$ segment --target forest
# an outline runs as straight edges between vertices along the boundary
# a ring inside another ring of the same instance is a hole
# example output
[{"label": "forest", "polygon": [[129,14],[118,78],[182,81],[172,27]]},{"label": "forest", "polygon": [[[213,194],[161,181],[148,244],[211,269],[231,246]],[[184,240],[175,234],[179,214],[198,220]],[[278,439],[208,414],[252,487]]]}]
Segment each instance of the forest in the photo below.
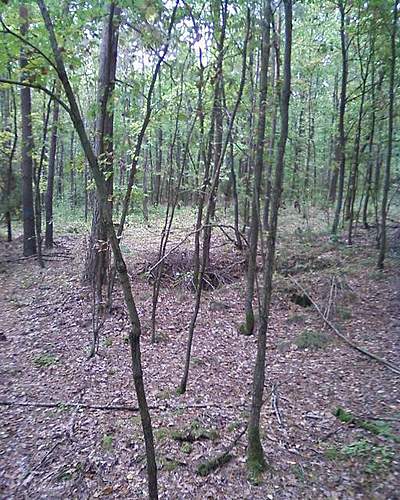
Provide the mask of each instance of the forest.
[{"label": "forest", "polygon": [[400,72],[399,0],[57,0],[1,0],[0,15],[0,498],[263,499],[396,499],[400,489],[400,136],[398,131]]}]

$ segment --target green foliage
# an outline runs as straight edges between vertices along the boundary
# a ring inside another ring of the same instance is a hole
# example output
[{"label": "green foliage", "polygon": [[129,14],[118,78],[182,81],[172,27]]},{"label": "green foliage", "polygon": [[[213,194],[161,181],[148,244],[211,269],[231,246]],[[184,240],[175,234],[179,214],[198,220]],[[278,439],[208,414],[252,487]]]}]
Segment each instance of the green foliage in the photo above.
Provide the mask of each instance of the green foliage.
[{"label": "green foliage", "polygon": [[215,429],[209,429],[201,425],[202,424],[195,419],[190,425],[190,427],[181,430],[177,429],[171,432],[171,436],[174,440],[181,441],[185,441],[190,443],[195,441],[202,440],[214,440],[218,438],[218,431]]},{"label": "green foliage", "polygon": [[364,468],[364,472],[370,474],[378,474],[388,470],[390,468],[394,455],[394,451],[389,447],[385,445],[377,445],[366,439],[362,439],[353,442],[340,448],[334,447],[330,447],[325,451],[325,455],[328,459],[333,461],[348,460],[354,460],[363,462]]},{"label": "green foliage", "polygon": [[203,477],[207,476],[218,468],[227,463],[232,459],[232,455],[228,453],[222,453],[216,457],[203,462],[198,465],[196,470],[197,474]]},{"label": "green foliage", "polygon": [[109,451],[113,448],[113,444],[114,440],[113,436],[108,434],[105,434],[102,438],[101,445],[104,450]]},{"label": "green foliage", "polygon": [[192,452],[193,448],[192,444],[188,442],[183,442],[180,449],[183,452],[181,453],[190,454]]},{"label": "green foliage", "polygon": [[311,330],[305,330],[295,339],[295,343],[299,349],[321,349],[326,348],[330,341],[330,337],[326,334],[322,332],[319,332]]},{"label": "green foliage", "polygon": [[51,354],[47,353],[44,353],[34,358],[34,363],[37,367],[42,368],[46,368],[56,364],[59,361],[57,357]]},{"label": "green foliage", "polygon": [[391,440],[395,442],[400,442],[400,437],[393,432],[391,427],[388,423],[383,421],[375,420],[362,419],[353,415],[352,413],[347,411],[340,407],[335,410],[334,415],[342,422],[348,424],[352,424],[358,427],[368,431],[375,435],[382,436]]}]

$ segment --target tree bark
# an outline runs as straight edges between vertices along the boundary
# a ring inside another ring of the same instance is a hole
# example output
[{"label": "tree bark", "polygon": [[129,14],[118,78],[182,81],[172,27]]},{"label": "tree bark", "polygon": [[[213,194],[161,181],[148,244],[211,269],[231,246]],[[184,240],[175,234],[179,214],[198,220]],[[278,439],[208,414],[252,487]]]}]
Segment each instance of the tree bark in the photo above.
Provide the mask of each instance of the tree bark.
[{"label": "tree bark", "polygon": [[[28,87],[21,87],[20,93],[21,103],[21,143],[22,147],[21,156],[22,184],[23,225],[23,252],[24,256],[30,256],[36,254],[36,243],[34,213],[33,192],[33,161],[32,157],[33,149],[32,119],[31,112],[31,89]],[[19,10],[21,21],[21,36],[27,35],[29,25],[28,16],[28,10],[25,4],[21,4]],[[22,73],[22,80],[27,77],[25,68],[29,62],[24,48],[22,48],[20,54],[20,66]]]},{"label": "tree bark", "polygon": [[266,105],[270,48],[270,28],[272,13],[270,0],[265,0],[263,7],[262,34],[261,59],[259,91],[259,116],[257,130],[254,175],[251,212],[249,250],[247,273],[247,281],[245,305],[245,321],[241,328],[241,332],[246,335],[252,335],[254,328],[254,318],[253,303],[257,262],[258,237],[260,225],[260,203],[261,185],[264,162],[265,129],[266,115]]},{"label": "tree bark", "polygon": [[377,263],[377,268],[383,271],[386,254],[387,239],[386,225],[388,202],[388,197],[390,186],[392,153],[393,145],[393,134],[394,112],[395,90],[396,51],[396,37],[397,29],[398,7],[399,0],[395,0],[393,10],[393,20],[391,38],[391,59],[390,70],[389,93],[388,133],[388,140],[384,180],[383,191],[381,205],[381,213],[379,241],[379,251]]},{"label": "tree bark", "polygon": [[146,450],[149,498],[153,500],[158,499],[157,476],[157,468],[155,459],[154,440],[150,416],[144,388],[140,344],[141,326],[132,291],[129,277],[124,259],[119,245],[119,241],[113,224],[111,207],[108,197],[108,190],[107,183],[89,139],[81,116],[77,102],[68,77],[60,49],[57,42],[53,24],[46,6],[43,0],[37,0],[48,33],[53,54],[56,62],[57,72],[62,84],[70,106],[70,115],[93,175],[102,209],[101,213],[106,225],[108,235],[114,256],[117,271],[119,275],[130,322],[129,338],[131,350],[132,372],[141,418]]},{"label": "tree bark", "polygon": [[284,0],[285,20],[285,42],[284,71],[281,98],[281,121],[280,136],[277,153],[271,212],[270,229],[267,241],[266,259],[264,263],[264,280],[261,300],[260,321],[258,332],[256,360],[253,377],[252,400],[248,428],[248,448],[247,453],[248,465],[251,472],[257,474],[265,468],[265,459],[260,437],[260,417],[263,400],[263,396],[265,376],[266,338],[268,326],[272,289],[272,281],[275,258],[275,248],[278,218],[283,183],[285,150],[288,133],[288,122],[291,76],[292,13],[292,0]]},{"label": "tree bark", "polygon": [[348,45],[346,29],[345,9],[343,0],[340,0],[338,5],[339,7],[341,27],[340,28],[341,49],[342,59],[342,71],[341,88],[339,110],[338,138],[337,149],[337,159],[339,166],[338,190],[336,200],[337,200],[334,219],[332,229],[332,234],[336,235],[337,234],[343,201],[345,171],[346,155],[346,138],[344,124],[347,96],[348,66]]},{"label": "tree bark", "polygon": [[[111,1],[108,15],[104,21],[100,53],[100,60],[98,80],[97,112],[95,138],[95,152],[106,178],[106,184],[112,210],[113,174],[113,121],[114,115],[111,104],[112,95],[115,85],[118,40],[119,20],[120,9]],[[107,235],[105,225],[102,219],[99,201],[95,199],[91,231],[87,253],[83,281],[95,280],[95,287],[100,303],[102,299],[102,290],[107,281],[110,259],[109,247],[106,243]]]},{"label": "tree bark", "polygon": [[[54,242],[53,201],[54,182],[55,172],[55,165],[57,145],[59,111],[59,104],[57,100],[54,100],[53,105],[52,127],[48,163],[48,168],[47,185],[45,203],[46,218],[45,241],[46,248],[53,248]],[[60,91],[59,83],[55,93],[58,95]]]}]

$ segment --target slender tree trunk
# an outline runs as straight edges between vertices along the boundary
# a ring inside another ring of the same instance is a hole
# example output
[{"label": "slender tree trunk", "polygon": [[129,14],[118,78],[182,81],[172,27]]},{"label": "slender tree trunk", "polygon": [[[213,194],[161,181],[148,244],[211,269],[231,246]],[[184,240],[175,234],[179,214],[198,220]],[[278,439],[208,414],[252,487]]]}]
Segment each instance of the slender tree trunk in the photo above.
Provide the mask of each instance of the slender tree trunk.
[{"label": "slender tree trunk", "polygon": [[393,10],[393,21],[391,37],[391,59],[390,70],[389,93],[389,105],[388,128],[388,141],[384,180],[383,191],[381,206],[380,235],[379,233],[379,251],[377,263],[377,268],[383,271],[386,254],[387,238],[386,225],[388,202],[388,197],[390,186],[391,166],[393,143],[394,102],[395,100],[395,82],[396,60],[396,37],[397,29],[398,7],[399,0],[395,0]]},{"label": "slender tree trunk", "polygon": [[[21,156],[22,184],[23,225],[23,252],[24,256],[29,256],[37,253],[36,244],[34,214],[33,191],[33,158],[32,160],[33,146],[32,120],[31,111],[31,89],[28,87],[21,87],[20,93],[21,99],[21,143],[22,147]],[[25,4],[21,4],[19,10],[21,21],[21,35],[25,37],[28,31],[29,24],[28,17],[28,10]],[[20,65],[22,73],[22,80],[27,77],[25,68],[28,64],[27,56],[24,48],[22,48],[20,54]]]},{"label": "slender tree trunk", "polygon": [[273,93],[272,98],[272,108],[271,129],[268,147],[268,163],[266,175],[266,188],[263,221],[264,230],[268,230],[269,226],[269,217],[271,197],[273,167],[275,156],[275,140],[277,125],[277,121],[279,98],[279,87],[278,83],[280,76],[280,62],[278,45],[275,41],[274,46],[275,58],[273,56],[271,80],[271,88]]},{"label": "slender tree trunk", "polygon": [[[46,248],[52,248],[54,244],[54,239],[53,202],[54,181],[55,173],[55,167],[57,144],[58,129],[59,109],[59,104],[57,100],[54,100],[53,105],[52,127],[48,163],[48,168],[47,185],[45,203],[46,228],[45,231],[45,244]],[[60,91],[59,84],[56,90],[56,95],[59,95]]]},{"label": "slender tree trunk", "polygon": [[338,138],[337,151],[337,156],[339,167],[338,190],[336,200],[337,200],[332,230],[332,234],[336,235],[338,230],[343,201],[345,172],[346,154],[346,144],[345,125],[344,123],[346,107],[347,95],[348,67],[348,43],[346,31],[346,26],[345,9],[343,0],[339,0],[340,23],[341,22],[340,32],[342,63],[342,74],[340,98],[339,113]]},{"label": "slender tree trunk", "polygon": [[332,108],[333,108],[331,125],[332,129],[330,141],[329,166],[330,170],[329,189],[328,200],[333,204],[336,200],[336,196],[338,177],[338,163],[334,157],[333,159],[335,148],[335,135],[333,131],[334,124],[337,118],[339,105],[338,94],[338,76],[339,75],[335,74],[334,86],[334,90],[332,96]]},{"label": "slender tree trunk", "polygon": [[262,34],[261,59],[259,91],[259,116],[257,130],[254,175],[250,229],[249,251],[247,271],[247,281],[245,305],[245,321],[241,328],[241,332],[246,335],[252,335],[254,328],[254,318],[253,303],[257,263],[258,236],[259,232],[261,212],[260,211],[260,203],[261,185],[264,162],[264,153],[266,110],[267,87],[268,81],[268,70],[270,50],[270,27],[272,14],[270,0],[265,0],[263,7]]},{"label": "slender tree trunk", "polygon": [[232,185],[232,192],[234,211],[234,228],[235,232],[236,246],[240,251],[243,250],[242,240],[240,235],[239,224],[239,201],[237,187],[237,178],[235,168],[234,156],[233,149],[233,142],[231,139],[230,148],[230,173]]},{"label": "slender tree trunk", "polygon": [[149,499],[154,500],[158,499],[157,474],[152,426],[144,388],[140,345],[141,325],[133,296],[129,277],[124,259],[119,245],[119,241],[113,223],[111,206],[108,196],[108,188],[95,153],[92,147],[83,122],[75,96],[68,78],[60,49],[58,45],[52,22],[44,0],[37,0],[48,32],[53,53],[56,63],[59,77],[63,86],[71,109],[70,115],[91,169],[96,185],[99,200],[102,207],[101,212],[106,224],[107,230],[122,288],[130,322],[129,338],[131,350],[132,372],[140,413],[146,449]]},{"label": "slender tree trunk", "polygon": [[[371,116],[371,125],[368,144],[368,156],[366,176],[365,187],[365,195],[363,207],[362,212],[362,219],[363,225],[365,229],[369,229],[368,218],[368,209],[371,192],[372,184],[373,160],[374,145],[375,131],[376,111],[375,92],[375,77],[374,58],[371,62],[372,67],[371,82],[371,99],[372,103]],[[371,47],[372,53],[374,55],[374,47]]]},{"label": "slender tree trunk", "polygon": [[[218,164],[214,166],[214,172],[209,192],[207,208],[204,223],[206,229],[210,224],[211,216],[213,212],[213,199],[216,194],[220,172],[227,147],[231,139],[231,135],[237,112],[241,101],[246,79],[247,54],[247,50],[250,33],[250,10],[248,7],[247,12],[247,22],[245,39],[243,49],[243,53],[241,79],[238,93],[234,108],[230,119],[225,140],[221,149],[221,153],[218,159]],[[196,323],[199,310],[203,285],[203,280],[208,262],[207,257],[209,250],[207,246],[208,236],[204,231],[203,246],[203,252],[201,265],[196,283],[196,294],[195,305],[189,328],[185,359],[185,364],[182,377],[179,388],[181,394],[185,392],[187,386],[194,333]],[[222,5],[222,10],[223,16],[220,42],[219,46],[223,49],[223,44],[221,40],[225,36],[225,32],[227,13],[227,1],[225,0]]]},{"label": "slender tree trunk", "polygon": [[[6,145],[7,153],[7,170],[5,191],[6,201],[6,208],[4,216],[7,229],[7,241],[12,242],[12,226],[11,217],[12,193],[15,188],[15,177],[13,173],[13,164],[16,151],[18,138],[17,125],[17,108],[14,90],[12,86],[11,88],[4,91],[5,104],[4,107],[4,131],[11,133],[11,124],[9,121],[12,113],[13,118],[12,133],[13,138],[8,140]],[[11,97],[12,111],[10,107],[10,93]]]},{"label": "slender tree trunk", "polygon": [[265,376],[266,338],[268,327],[272,289],[272,281],[275,258],[275,248],[278,218],[283,183],[285,150],[288,133],[288,121],[291,75],[292,12],[292,0],[284,0],[285,20],[285,42],[284,71],[281,98],[281,121],[280,136],[277,153],[269,235],[267,242],[266,260],[264,264],[264,280],[261,300],[260,321],[258,332],[256,361],[254,371],[251,407],[248,426],[248,447],[247,452],[248,464],[250,471],[256,474],[265,468],[265,459],[260,437],[260,417],[263,399]]}]

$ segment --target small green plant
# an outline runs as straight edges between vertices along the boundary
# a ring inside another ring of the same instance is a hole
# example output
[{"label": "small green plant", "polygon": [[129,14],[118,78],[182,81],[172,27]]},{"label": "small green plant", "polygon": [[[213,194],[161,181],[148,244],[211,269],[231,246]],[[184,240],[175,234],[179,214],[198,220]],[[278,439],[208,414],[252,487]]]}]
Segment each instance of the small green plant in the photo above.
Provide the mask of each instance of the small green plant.
[{"label": "small green plant", "polygon": [[170,398],[174,392],[169,389],[168,388],[163,390],[162,390],[157,393],[156,397],[161,400],[166,400]]},{"label": "small green plant", "polygon": [[184,465],[176,459],[172,459],[168,457],[161,457],[160,460],[160,464],[162,468],[169,472],[171,472],[175,470],[179,465]]},{"label": "small green plant", "polygon": [[111,347],[113,343],[112,339],[108,337],[107,336],[104,340],[104,346],[107,347]]},{"label": "small green plant", "polygon": [[295,339],[295,343],[299,349],[322,349],[326,347],[330,340],[330,338],[324,333],[311,330],[305,330]]},{"label": "small green plant", "polygon": [[160,441],[164,440],[171,436],[171,434],[173,431],[167,427],[161,427],[157,429],[154,432],[156,439]]},{"label": "small green plant", "polygon": [[46,368],[51,366],[57,363],[58,362],[58,358],[51,354],[45,353],[38,356],[34,359],[34,364],[37,366],[41,368]]},{"label": "small green plant", "polygon": [[351,319],[352,315],[350,309],[343,306],[337,306],[336,311],[337,316],[342,320],[346,321],[347,320]]},{"label": "small green plant", "polygon": [[192,452],[193,448],[192,444],[188,442],[184,442],[181,447],[180,450],[181,448],[182,453],[186,454],[190,454]]},{"label": "small green plant", "polygon": [[340,448],[333,447],[329,448],[325,451],[325,455],[328,459],[336,461],[345,459],[360,461],[364,463],[364,471],[369,474],[376,474],[381,472],[390,468],[394,455],[393,450],[387,446],[380,446],[373,443],[366,439],[363,439],[353,442]]},{"label": "small green plant", "polygon": [[107,451],[111,450],[113,446],[113,436],[106,434],[105,434],[102,439],[101,444],[102,448]]},{"label": "small green plant", "polygon": [[390,439],[395,442],[400,442],[400,437],[394,433],[391,427],[387,422],[379,421],[375,421],[366,419],[362,419],[353,415],[352,413],[347,411],[340,407],[338,407],[334,413],[334,414],[341,422],[354,425],[355,426],[363,429],[372,433],[372,434],[382,436],[386,438]]},{"label": "small green plant", "polygon": [[242,424],[243,423],[239,421],[236,421],[232,422],[228,425],[227,430],[229,432],[233,432],[240,428]]},{"label": "small green plant", "polygon": [[298,481],[304,482],[305,480],[305,475],[303,467],[299,464],[295,464],[292,468],[293,473]]}]

